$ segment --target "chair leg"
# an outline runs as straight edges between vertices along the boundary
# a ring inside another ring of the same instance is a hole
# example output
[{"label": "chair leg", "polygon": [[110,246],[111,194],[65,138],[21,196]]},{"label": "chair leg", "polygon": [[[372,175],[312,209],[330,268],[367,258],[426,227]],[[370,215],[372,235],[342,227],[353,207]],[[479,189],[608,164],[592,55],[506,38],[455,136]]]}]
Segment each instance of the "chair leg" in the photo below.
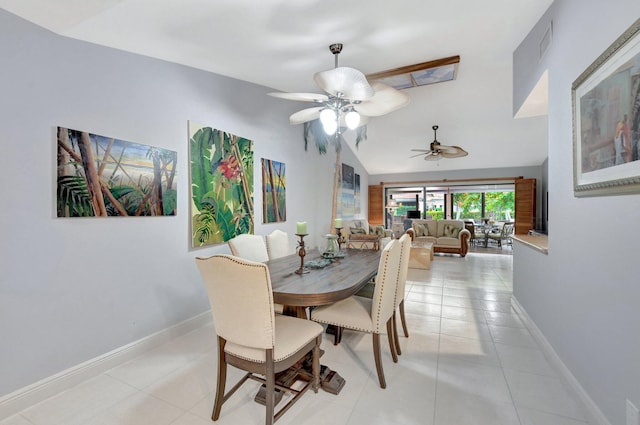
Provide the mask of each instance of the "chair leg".
[{"label": "chair leg", "polygon": [[398,362],[397,354],[396,353],[394,340],[394,336],[393,317],[391,317],[387,322],[386,327],[387,325],[387,332],[389,343],[390,349],[392,356],[393,362],[396,363]]},{"label": "chair leg", "polygon": [[212,415],[212,420],[215,421],[219,418],[222,405],[224,402],[224,396],[226,379],[227,367],[224,349],[226,341],[218,336],[218,372],[216,393]]},{"label": "chair leg", "polygon": [[321,336],[316,338],[316,343],[312,351],[312,374],[313,378],[312,383],[312,388],[315,393],[317,393],[320,386],[320,364],[319,360],[320,356],[320,352]]},{"label": "chair leg", "polygon": [[374,358],[376,366],[377,373],[379,380],[380,387],[384,389],[386,386],[381,360],[380,351],[380,342],[379,337],[381,336],[377,333],[373,333],[373,344]]},{"label": "chair leg", "polygon": [[274,400],[275,396],[275,375],[273,359],[273,350],[269,349],[266,352],[266,398],[266,425],[273,425],[274,421],[274,410],[275,404]]},{"label": "chair leg", "polygon": [[394,310],[393,321],[393,330],[394,338],[395,348],[397,355],[402,355],[401,350],[399,342],[397,327],[397,324],[396,313]]},{"label": "chair leg", "polygon": [[404,333],[404,336],[408,338],[409,337],[405,314],[404,305],[404,299],[400,302],[399,307],[399,309],[401,321]]},{"label": "chair leg", "polygon": [[338,345],[341,341],[342,333],[343,328],[338,326],[334,326],[334,345]]}]

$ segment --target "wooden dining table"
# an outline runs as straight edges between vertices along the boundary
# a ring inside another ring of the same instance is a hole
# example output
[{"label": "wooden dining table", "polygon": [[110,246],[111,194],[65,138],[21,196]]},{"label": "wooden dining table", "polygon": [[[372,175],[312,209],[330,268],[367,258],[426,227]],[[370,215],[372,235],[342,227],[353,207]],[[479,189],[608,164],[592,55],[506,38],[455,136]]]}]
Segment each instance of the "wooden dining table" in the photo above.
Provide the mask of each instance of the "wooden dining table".
[{"label": "wooden dining table", "polygon": [[[308,273],[299,274],[295,272],[300,266],[300,257],[295,254],[266,262],[270,275],[274,302],[284,305],[284,314],[307,319],[306,308],[334,303],[355,294],[369,282],[377,273],[380,255],[380,251],[365,249],[343,249],[344,257],[332,259],[331,263],[322,268],[308,268]],[[316,250],[309,250],[304,261],[313,260],[317,261],[323,258],[320,252]]]},{"label": "wooden dining table", "polygon": [[[296,254],[267,261],[271,282],[274,302],[284,306],[283,314],[307,319],[307,308],[334,303],[355,294],[369,282],[377,273],[380,256],[380,251],[367,249],[342,249],[344,257],[334,258],[325,267],[319,268],[308,267],[308,272],[300,274],[296,273],[300,266],[300,257]],[[285,386],[291,386],[296,379],[311,380],[310,361],[301,361],[288,370],[276,375],[276,382]],[[338,394],[346,382],[337,372],[321,364],[321,388],[333,394]],[[306,261],[318,261],[324,259],[318,250],[310,250],[305,257]],[[257,402],[265,404],[266,390],[264,384],[255,398]]]}]

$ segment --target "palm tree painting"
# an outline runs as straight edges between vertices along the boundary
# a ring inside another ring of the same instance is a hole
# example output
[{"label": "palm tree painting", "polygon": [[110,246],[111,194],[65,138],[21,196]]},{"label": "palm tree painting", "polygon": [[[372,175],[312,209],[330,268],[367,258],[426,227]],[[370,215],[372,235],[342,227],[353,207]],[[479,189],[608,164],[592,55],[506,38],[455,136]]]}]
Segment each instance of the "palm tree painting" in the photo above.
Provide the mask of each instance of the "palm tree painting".
[{"label": "palm tree painting", "polygon": [[190,162],[191,176],[191,238],[193,248],[223,243],[240,234],[254,233],[253,180],[254,155],[252,141],[233,134],[201,125],[190,121],[188,125],[189,129]]},{"label": "palm tree painting", "polygon": [[177,160],[177,152],[98,135],[83,131],[57,127],[57,204],[57,217],[159,216],[174,216],[177,212],[176,170]]},{"label": "palm tree painting", "polygon": [[262,187],[263,209],[263,223],[283,222],[286,221],[286,190],[285,167],[284,163],[262,158]]}]

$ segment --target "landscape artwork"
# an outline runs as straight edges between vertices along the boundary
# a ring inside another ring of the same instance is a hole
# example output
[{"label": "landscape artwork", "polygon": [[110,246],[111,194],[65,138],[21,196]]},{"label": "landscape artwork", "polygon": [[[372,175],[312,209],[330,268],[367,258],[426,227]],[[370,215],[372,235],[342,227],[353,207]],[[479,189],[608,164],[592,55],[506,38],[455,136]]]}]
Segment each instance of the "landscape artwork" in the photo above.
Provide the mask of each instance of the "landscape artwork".
[{"label": "landscape artwork", "polygon": [[57,127],[57,200],[56,205],[58,217],[129,217],[152,216],[175,216],[177,212],[177,181],[176,176],[177,152],[100,135],[79,130]]},{"label": "landscape artwork", "polygon": [[285,164],[277,161],[261,158],[262,168],[262,188],[263,210],[263,223],[269,223],[282,222],[286,221],[286,189]]},{"label": "landscape artwork", "polygon": [[353,167],[343,163],[342,166],[341,195],[341,213],[342,217],[352,217],[355,213],[355,194],[354,169]]},{"label": "landscape artwork", "polygon": [[253,187],[254,167],[253,141],[233,134],[189,121],[188,126],[190,158],[191,188],[191,235],[192,247],[200,247],[223,243],[240,234],[254,234],[254,191]]}]

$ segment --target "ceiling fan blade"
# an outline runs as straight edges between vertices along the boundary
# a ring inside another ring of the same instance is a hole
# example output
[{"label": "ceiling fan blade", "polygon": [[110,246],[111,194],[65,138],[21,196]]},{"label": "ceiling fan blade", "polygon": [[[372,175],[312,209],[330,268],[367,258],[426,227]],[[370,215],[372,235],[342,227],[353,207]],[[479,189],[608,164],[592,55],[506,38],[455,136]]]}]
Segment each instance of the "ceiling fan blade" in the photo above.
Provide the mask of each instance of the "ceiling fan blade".
[{"label": "ceiling fan blade", "polygon": [[287,100],[300,101],[321,103],[328,101],[328,96],[323,94],[305,93],[294,93],[276,92],[268,93],[269,97],[270,96]]},{"label": "ceiling fan blade", "polygon": [[463,157],[468,155],[468,152],[467,152],[461,148],[457,147],[458,149],[456,152],[446,151],[441,152],[441,155],[446,158],[454,158]]},{"label": "ceiling fan blade", "polygon": [[420,152],[426,153],[427,152],[431,152],[431,150],[425,149],[411,149],[411,151]]},{"label": "ceiling fan blade", "polygon": [[460,151],[461,149],[460,147],[456,146],[439,145],[438,147],[440,151],[448,153],[454,154]]},{"label": "ceiling fan blade", "polygon": [[324,107],[313,107],[311,108],[304,109],[295,113],[290,116],[290,124],[293,125],[301,124],[305,122],[312,121],[319,118],[320,112]]},{"label": "ceiling fan blade", "polygon": [[435,152],[430,153],[432,154],[427,154],[424,158],[424,160],[429,161],[434,161],[439,160],[440,156],[440,154]]},{"label": "ceiling fan blade", "polygon": [[373,97],[376,92],[368,82],[364,74],[354,68],[344,67],[338,67],[330,70],[318,72],[314,75],[314,80],[321,89],[333,96],[346,98],[353,101],[362,101],[367,100]]},{"label": "ceiling fan blade", "polygon": [[[417,153],[419,154],[412,155],[408,158],[412,158],[425,155],[426,154],[424,153]],[[430,153],[426,153],[428,156],[429,154]]]},{"label": "ceiling fan blade", "polygon": [[379,116],[387,114],[407,105],[411,101],[408,95],[380,82],[374,82],[372,86],[375,92],[374,96],[370,99],[354,106],[357,111],[363,115],[372,116]]}]

